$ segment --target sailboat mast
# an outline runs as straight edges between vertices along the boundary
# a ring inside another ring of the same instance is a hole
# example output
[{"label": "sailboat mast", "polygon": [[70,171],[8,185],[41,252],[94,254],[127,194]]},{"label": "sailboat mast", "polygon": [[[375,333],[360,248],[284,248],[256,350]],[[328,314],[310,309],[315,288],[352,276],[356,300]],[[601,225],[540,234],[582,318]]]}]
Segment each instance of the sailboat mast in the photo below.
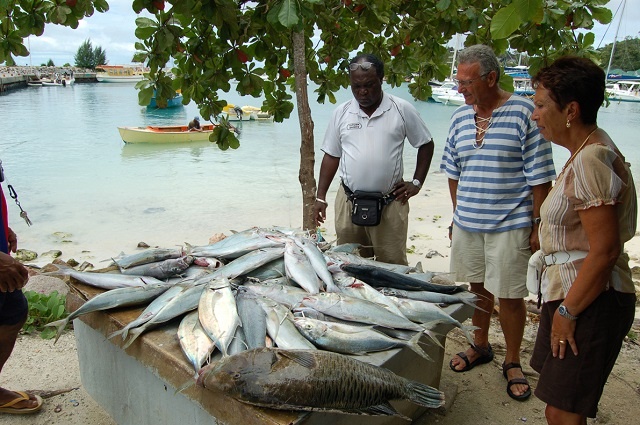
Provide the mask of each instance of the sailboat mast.
[{"label": "sailboat mast", "polygon": [[608,80],[611,66],[615,50],[618,35],[623,15],[624,15],[624,11],[626,4],[626,0],[623,0],[622,5],[622,9],[621,13],[613,43],[610,57],[606,72],[606,80]]},{"label": "sailboat mast", "polygon": [[454,72],[457,53],[459,46],[459,42],[460,34],[456,34],[456,41],[453,54],[451,67],[450,76],[450,81],[451,79],[452,81]]}]

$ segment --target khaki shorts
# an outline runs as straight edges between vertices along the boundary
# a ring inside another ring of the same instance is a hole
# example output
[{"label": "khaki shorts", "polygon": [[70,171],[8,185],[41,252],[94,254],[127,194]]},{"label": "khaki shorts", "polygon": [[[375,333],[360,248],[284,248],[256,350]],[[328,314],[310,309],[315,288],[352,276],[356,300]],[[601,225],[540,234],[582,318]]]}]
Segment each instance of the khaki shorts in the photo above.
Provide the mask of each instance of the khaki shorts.
[{"label": "khaki shorts", "polygon": [[532,228],[526,228],[494,233],[468,232],[454,224],[450,264],[451,271],[457,282],[484,283],[485,289],[498,298],[512,299],[523,298],[529,295],[526,285],[526,280],[528,261],[531,255],[529,240]]},{"label": "khaki shorts", "polygon": [[374,257],[378,261],[389,263],[408,265],[406,247],[408,227],[409,203],[403,205],[399,202],[393,201],[384,207],[380,224],[376,226],[362,226],[354,225],[351,220],[351,212],[352,204],[348,199],[342,187],[337,190],[335,202],[335,226],[337,237],[337,244],[352,243],[358,243],[365,247],[360,250],[361,257]]}]

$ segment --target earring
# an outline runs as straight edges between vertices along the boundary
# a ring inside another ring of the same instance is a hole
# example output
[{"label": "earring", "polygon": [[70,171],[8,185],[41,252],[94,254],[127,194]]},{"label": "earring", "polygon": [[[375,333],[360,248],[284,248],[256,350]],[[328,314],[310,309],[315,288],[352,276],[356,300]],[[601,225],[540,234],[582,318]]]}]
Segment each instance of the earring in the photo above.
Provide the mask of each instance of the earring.
[{"label": "earring", "polygon": [[569,120],[570,119],[567,119],[566,126],[568,128],[572,127],[571,126],[571,124]]}]

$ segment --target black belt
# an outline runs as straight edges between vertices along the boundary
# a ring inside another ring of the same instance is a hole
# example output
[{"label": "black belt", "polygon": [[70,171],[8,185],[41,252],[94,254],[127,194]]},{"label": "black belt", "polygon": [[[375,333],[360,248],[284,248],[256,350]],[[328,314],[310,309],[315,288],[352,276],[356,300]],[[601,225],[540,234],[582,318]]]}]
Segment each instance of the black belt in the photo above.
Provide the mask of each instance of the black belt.
[{"label": "black belt", "polygon": [[[381,192],[375,192],[376,194],[379,194],[380,198],[385,206],[389,204],[395,200],[396,196],[391,192],[384,194]],[[346,194],[348,199],[353,202],[353,200],[357,197],[355,193],[346,186],[342,180],[341,184]],[[373,194],[374,192],[367,192],[369,194]],[[359,190],[355,192],[360,192]]]}]

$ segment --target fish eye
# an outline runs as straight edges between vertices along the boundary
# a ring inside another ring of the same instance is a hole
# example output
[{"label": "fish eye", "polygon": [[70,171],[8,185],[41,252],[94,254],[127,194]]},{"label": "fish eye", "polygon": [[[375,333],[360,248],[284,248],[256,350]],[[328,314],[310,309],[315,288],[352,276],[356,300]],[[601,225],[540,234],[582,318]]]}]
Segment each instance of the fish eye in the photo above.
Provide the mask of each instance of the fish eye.
[{"label": "fish eye", "polygon": [[234,372],[232,376],[234,380],[236,380],[240,379],[241,375],[239,372]]}]

